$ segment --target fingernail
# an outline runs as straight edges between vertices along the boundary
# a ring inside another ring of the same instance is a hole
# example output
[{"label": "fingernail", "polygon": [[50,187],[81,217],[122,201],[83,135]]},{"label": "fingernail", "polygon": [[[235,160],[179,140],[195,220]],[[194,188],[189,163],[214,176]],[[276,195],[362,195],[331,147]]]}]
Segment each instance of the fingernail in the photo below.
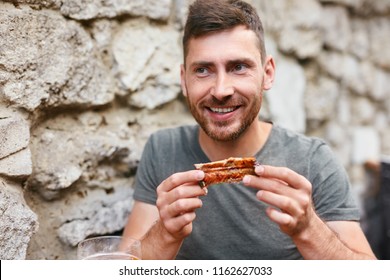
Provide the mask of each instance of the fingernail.
[{"label": "fingernail", "polygon": [[205,186],[205,188],[203,188],[204,192],[204,195],[207,195],[208,194],[208,190]]},{"label": "fingernail", "polygon": [[249,184],[250,182],[250,177],[246,175],[247,176],[244,176],[243,180],[242,180],[245,185]]},{"label": "fingernail", "polygon": [[263,174],[264,170],[264,166],[260,165],[259,165],[255,167],[255,172],[259,175]]},{"label": "fingernail", "polygon": [[198,180],[199,181],[204,179],[204,175],[205,176],[203,171],[198,171],[196,175],[196,180]]}]

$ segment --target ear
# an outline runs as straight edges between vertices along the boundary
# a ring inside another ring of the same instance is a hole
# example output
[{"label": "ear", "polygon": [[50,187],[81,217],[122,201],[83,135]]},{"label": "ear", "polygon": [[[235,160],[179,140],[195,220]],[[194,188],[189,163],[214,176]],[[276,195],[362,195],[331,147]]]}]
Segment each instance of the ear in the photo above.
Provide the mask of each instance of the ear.
[{"label": "ear", "polygon": [[267,56],[264,66],[263,89],[268,90],[272,88],[274,80],[275,74],[275,70],[276,70],[275,66],[275,62],[272,56]]},{"label": "ear", "polygon": [[182,63],[180,69],[181,84],[182,92],[185,97],[187,97],[187,89],[185,79],[185,67]]}]

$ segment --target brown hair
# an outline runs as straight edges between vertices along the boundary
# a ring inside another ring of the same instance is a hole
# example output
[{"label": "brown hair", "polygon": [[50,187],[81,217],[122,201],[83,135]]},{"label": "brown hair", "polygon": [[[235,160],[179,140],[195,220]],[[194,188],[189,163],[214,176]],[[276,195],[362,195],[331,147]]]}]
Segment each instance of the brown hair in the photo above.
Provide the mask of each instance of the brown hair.
[{"label": "brown hair", "polygon": [[254,31],[259,41],[259,46],[262,62],[264,62],[266,54],[264,43],[264,31],[262,23],[254,7],[247,3],[239,0],[196,0],[190,7],[184,30],[183,42],[184,62],[185,62],[188,51],[188,43],[191,38],[195,38],[214,32],[222,31],[233,28],[239,25],[244,25],[250,30]]}]

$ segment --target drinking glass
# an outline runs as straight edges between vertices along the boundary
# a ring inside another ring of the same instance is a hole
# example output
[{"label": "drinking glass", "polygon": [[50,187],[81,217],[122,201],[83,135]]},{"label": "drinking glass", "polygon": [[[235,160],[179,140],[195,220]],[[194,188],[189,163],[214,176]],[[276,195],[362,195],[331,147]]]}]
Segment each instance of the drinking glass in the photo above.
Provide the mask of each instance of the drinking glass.
[{"label": "drinking glass", "polygon": [[118,236],[99,236],[85,239],[78,244],[77,251],[77,258],[81,260],[137,260],[141,259],[141,242],[137,239]]}]

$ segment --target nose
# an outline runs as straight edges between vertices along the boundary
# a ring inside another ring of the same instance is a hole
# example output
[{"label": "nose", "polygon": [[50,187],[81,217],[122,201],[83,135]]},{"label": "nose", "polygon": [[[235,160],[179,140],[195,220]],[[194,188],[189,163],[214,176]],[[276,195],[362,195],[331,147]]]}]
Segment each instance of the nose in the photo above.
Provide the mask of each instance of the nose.
[{"label": "nose", "polygon": [[225,97],[230,96],[234,94],[234,88],[231,79],[227,73],[218,73],[217,77],[216,75],[215,83],[212,89],[211,88],[211,93],[215,98],[219,100],[223,100]]}]

